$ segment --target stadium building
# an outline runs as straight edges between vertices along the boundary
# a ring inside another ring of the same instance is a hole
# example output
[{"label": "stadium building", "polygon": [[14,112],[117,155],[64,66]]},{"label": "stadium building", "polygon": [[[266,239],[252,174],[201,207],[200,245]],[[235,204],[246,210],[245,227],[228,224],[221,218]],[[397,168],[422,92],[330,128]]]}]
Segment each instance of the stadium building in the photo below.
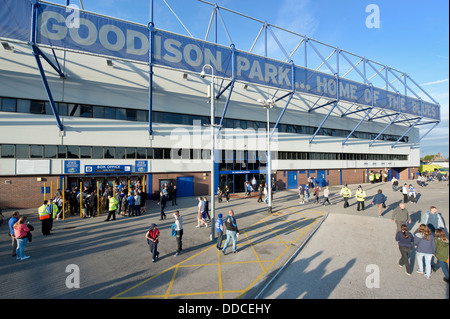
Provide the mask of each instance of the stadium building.
[{"label": "stadium building", "polygon": [[[272,31],[279,27],[262,22],[258,40],[271,39],[286,56],[285,62],[237,49],[231,41],[227,46],[157,29],[153,23],[142,25],[84,11],[69,10],[64,6],[43,1],[5,0],[6,9],[0,12],[0,207],[26,208],[39,206],[43,198],[58,188],[69,188],[100,183],[143,183],[148,194],[157,194],[164,183],[177,184],[178,196],[209,195],[211,186],[211,150],[214,149],[214,187],[227,185],[233,193],[243,192],[245,181],[257,180],[258,184],[266,180],[269,165],[276,189],[295,189],[313,176],[321,186],[368,182],[371,171],[386,173],[389,180],[393,177],[404,180],[412,178],[420,166],[420,125],[429,125],[431,131],[440,121],[440,105],[405,73],[365,58],[300,35],[297,47],[289,55]],[[228,9],[212,5],[212,18],[224,22],[221,13]],[[268,135],[270,139],[270,159],[267,158]],[[211,135],[211,117],[215,119]],[[320,62],[313,66],[313,57]]]}]

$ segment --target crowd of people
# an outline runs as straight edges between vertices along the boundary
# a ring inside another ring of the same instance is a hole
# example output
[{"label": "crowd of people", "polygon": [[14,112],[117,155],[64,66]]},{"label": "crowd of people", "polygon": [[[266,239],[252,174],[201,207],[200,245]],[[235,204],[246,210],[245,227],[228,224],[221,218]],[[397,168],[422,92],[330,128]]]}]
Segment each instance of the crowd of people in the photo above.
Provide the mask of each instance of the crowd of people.
[{"label": "crowd of people", "polygon": [[[395,239],[398,244],[400,255],[399,265],[405,268],[407,274],[411,275],[412,271],[410,263],[411,253],[415,252],[418,268],[417,272],[430,278],[432,271],[442,270],[444,274],[444,281],[448,282],[448,234],[442,217],[435,206],[431,206],[429,210],[422,215],[420,225],[415,233],[411,234],[410,228],[412,224],[411,216],[405,205],[409,202],[417,204],[417,193],[413,185],[405,183],[402,187],[398,189],[398,180],[392,178],[393,191],[401,193],[400,203],[392,212],[392,220],[396,225],[396,232]],[[101,197],[97,197],[96,190],[85,187],[81,192],[76,188],[70,190],[68,200],[74,202],[69,205],[71,214],[81,214],[82,218],[95,217],[99,202],[104,201],[108,211],[108,215],[105,221],[115,220],[117,215],[125,217],[139,216],[145,212],[146,199],[139,184],[128,186],[121,183],[115,192],[109,187],[105,187]],[[27,220],[26,216],[20,216],[19,212],[15,212],[9,220],[10,235],[12,239],[13,254],[19,260],[25,260],[31,258],[25,254],[25,247],[32,237],[31,233],[34,229]],[[233,210],[229,210],[229,214],[224,220],[222,214],[218,215],[214,225],[209,226],[216,227],[217,237],[216,247],[225,254],[230,242],[233,241],[233,253],[238,252],[237,243],[239,232]],[[42,235],[47,236],[52,234],[53,220],[60,218],[62,211],[62,193],[58,189],[55,196],[49,200],[45,200],[38,210],[39,219],[42,225]],[[299,185],[298,192],[301,206],[314,198],[313,204],[332,205],[330,201],[331,195],[329,186],[325,186],[322,190],[313,178],[308,178],[306,185]],[[160,209],[160,221],[167,220],[165,210],[168,200],[172,200],[172,206],[176,206],[176,186],[164,184],[161,190],[158,202]],[[146,234],[147,239],[153,262],[157,261],[159,257],[158,246],[160,238],[160,232],[156,224],[152,223]],[[211,221],[208,197],[198,197],[197,228],[204,226],[208,227]],[[173,213],[174,221],[172,228],[172,235],[176,238],[177,248],[175,256],[179,255],[182,251],[183,219],[178,210]],[[386,207],[387,197],[380,188],[372,197],[370,204],[377,207],[379,217],[383,217],[383,211]],[[257,187],[258,193],[258,202],[267,202],[268,191],[267,184],[257,186],[253,180],[251,184],[246,182],[247,191],[245,197]],[[366,207],[367,193],[360,184],[353,196],[356,200],[356,211],[365,211]],[[344,209],[349,208],[353,192],[346,183],[341,189],[339,193],[343,200]],[[223,189],[218,188],[218,201],[222,202],[223,196],[228,202],[230,193],[227,185]],[[323,190],[323,202],[319,201]],[[221,245],[226,236],[225,245]]]}]

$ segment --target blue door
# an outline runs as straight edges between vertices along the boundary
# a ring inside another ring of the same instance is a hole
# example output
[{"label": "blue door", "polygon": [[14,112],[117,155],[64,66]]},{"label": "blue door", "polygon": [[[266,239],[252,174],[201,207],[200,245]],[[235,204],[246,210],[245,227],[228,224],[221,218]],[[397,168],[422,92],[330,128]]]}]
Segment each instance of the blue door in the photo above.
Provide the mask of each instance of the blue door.
[{"label": "blue door", "polygon": [[288,171],[288,178],[287,182],[288,182],[287,188],[290,189],[296,189],[298,188],[297,171]]},{"label": "blue door", "polygon": [[194,196],[194,177],[192,176],[186,176],[184,177],[177,177],[177,197],[185,197]]},{"label": "blue door", "polygon": [[320,187],[325,187],[327,185],[326,176],[326,170],[318,170],[317,173],[317,182]]}]

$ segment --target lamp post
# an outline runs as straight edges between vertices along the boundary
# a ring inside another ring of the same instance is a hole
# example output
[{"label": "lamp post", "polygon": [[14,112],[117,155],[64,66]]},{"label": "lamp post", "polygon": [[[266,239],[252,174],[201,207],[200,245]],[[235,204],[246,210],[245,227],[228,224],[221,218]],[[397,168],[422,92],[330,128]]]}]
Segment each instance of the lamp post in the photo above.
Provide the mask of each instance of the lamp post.
[{"label": "lamp post", "polygon": [[209,68],[211,70],[211,74],[212,78],[210,87],[211,113],[211,172],[210,174],[211,178],[211,182],[210,186],[211,198],[210,206],[211,210],[211,228],[210,241],[214,240],[215,236],[215,135],[214,127],[215,121],[215,107],[214,103],[215,99],[215,86],[214,81],[215,83],[214,68],[209,64],[204,65],[200,74],[201,78],[205,78],[206,74],[205,72],[205,68]]},{"label": "lamp post", "polygon": [[269,120],[270,116],[269,111],[273,107],[275,102],[271,99],[266,100],[260,99],[256,100],[262,104],[265,109],[266,109],[267,115],[267,168],[266,181],[268,192],[268,212],[272,214],[272,191],[271,164],[271,160],[270,137],[270,124]]}]

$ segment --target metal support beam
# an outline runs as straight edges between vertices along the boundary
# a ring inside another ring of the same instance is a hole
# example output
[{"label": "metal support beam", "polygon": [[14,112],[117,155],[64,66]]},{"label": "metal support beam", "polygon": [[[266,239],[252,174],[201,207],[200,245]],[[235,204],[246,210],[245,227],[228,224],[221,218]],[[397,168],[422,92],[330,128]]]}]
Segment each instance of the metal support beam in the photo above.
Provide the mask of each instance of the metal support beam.
[{"label": "metal support beam", "polygon": [[[436,126],[440,124],[440,122],[436,122],[435,125],[420,138],[419,141],[412,145],[411,144],[411,148],[415,147],[416,145],[420,144],[421,140],[427,136]],[[428,123],[426,124],[430,124],[432,123]]]},{"label": "metal support beam", "polygon": [[373,147],[372,146],[379,137],[394,123],[398,118],[401,114],[402,113],[398,113],[396,117],[392,120],[391,121],[377,136],[370,144],[369,147]]},{"label": "metal support beam", "polygon": [[325,107],[331,104],[336,103],[337,103],[337,100],[332,100],[334,101],[330,101],[322,105],[315,107],[309,109],[308,112],[310,112],[320,108]]},{"label": "metal support beam", "polygon": [[353,114],[354,114],[365,111],[370,110],[371,110],[370,106],[369,108],[366,108],[355,111],[345,113],[340,116],[343,117]]},{"label": "metal support beam", "polygon": [[342,144],[343,145],[345,145],[348,140],[353,134],[357,129],[369,115],[373,110],[373,108],[370,108],[366,113],[365,115],[360,121],[354,128],[351,132],[345,139]]},{"label": "metal support beam", "polygon": [[396,146],[404,137],[405,136],[422,120],[422,117],[418,118],[416,122],[408,128],[408,130],[394,143],[391,147],[391,148],[395,148]]},{"label": "metal support beam", "polygon": [[64,78],[66,76],[62,72],[58,64],[57,66],[50,60],[46,56],[36,45],[36,39],[37,17],[37,8],[39,4],[37,0],[32,1],[31,29],[30,44],[33,51],[33,55],[35,58],[44,88],[51,107],[60,132],[64,131],[64,127],[59,116],[56,105],[53,98],[50,87],[41,62],[40,57],[41,56],[57,71],[60,76]]},{"label": "metal support beam", "polygon": [[148,109],[149,113],[148,132],[150,138],[153,134],[153,118],[152,114],[153,110],[153,73],[154,75],[153,68],[153,56],[154,36],[154,0],[150,0],[150,21],[148,25],[148,34],[149,48],[148,52],[149,68],[149,85],[148,100],[149,104]]},{"label": "metal support beam", "polygon": [[335,103],[334,105],[326,116],[325,118],[319,126],[311,138],[309,142],[310,145],[314,139],[324,124],[328,119],[331,114],[338,104],[338,101],[333,102]]},{"label": "metal support beam", "polygon": [[[236,81],[235,72],[236,67],[235,66],[235,45],[233,44],[231,45],[232,55],[232,78],[230,83],[223,91],[219,92],[219,93],[216,98],[218,98],[223,94],[225,90],[229,87],[230,89],[223,111],[222,116],[219,123],[218,131],[216,137],[216,139],[218,139],[220,135],[223,124],[224,119],[229,105],[232,93],[233,93],[235,81]],[[212,95],[211,98],[215,98]],[[213,124],[215,123],[210,123]]]},{"label": "metal support beam", "polygon": [[[283,98],[289,95],[289,97],[284,108],[281,113],[270,135],[269,140],[271,139],[277,128],[280,122],[283,117],[285,112],[289,105],[291,100],[295,93],[295,65],[293,61],[291,61],[291,78],[292,90],[289,94],[284,96]],[[278,98],[277,102],[279,100]]]}]

